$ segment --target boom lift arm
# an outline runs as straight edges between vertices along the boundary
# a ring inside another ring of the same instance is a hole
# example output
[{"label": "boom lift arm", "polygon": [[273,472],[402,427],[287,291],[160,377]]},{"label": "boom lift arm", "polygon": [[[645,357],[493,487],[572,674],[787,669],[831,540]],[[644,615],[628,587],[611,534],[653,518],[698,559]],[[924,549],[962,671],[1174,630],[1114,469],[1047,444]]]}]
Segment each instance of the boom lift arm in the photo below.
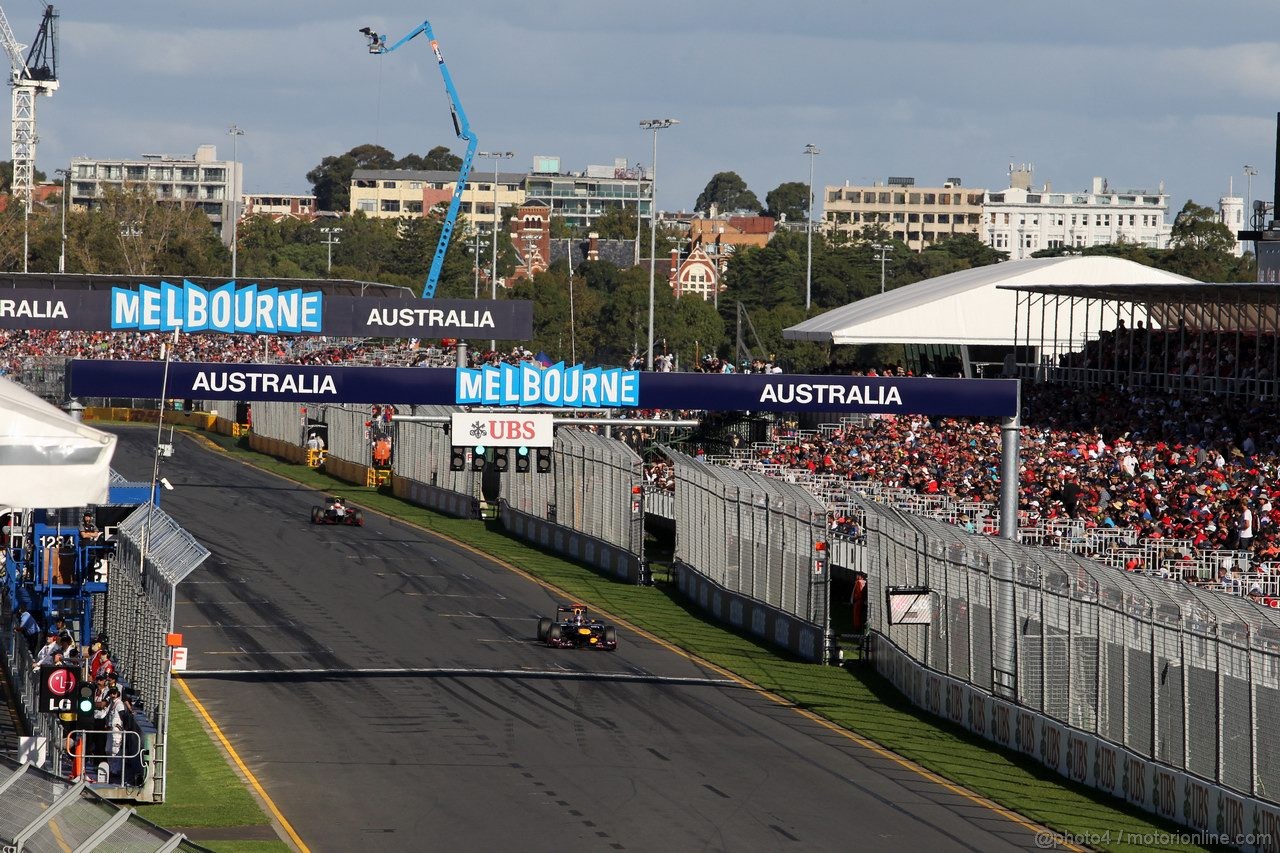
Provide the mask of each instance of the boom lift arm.
[{"label": "boom lift arm", "polygon": [[393,52],[420,34],[426,34],[439,67],[450,102],[450,107],[456,135],[467,142],[462,164],[442,228],[430,269],[422,294],[423,298],[433,298],[461,202],[461,197],[470,173],[477,146],[476,136],[471,130],[467,117],[429,22],[425,21],[398,41],[388,46],[386,36],[379,34],[366,26],[359,31],[367,37],[369,53],[378,55]]}]

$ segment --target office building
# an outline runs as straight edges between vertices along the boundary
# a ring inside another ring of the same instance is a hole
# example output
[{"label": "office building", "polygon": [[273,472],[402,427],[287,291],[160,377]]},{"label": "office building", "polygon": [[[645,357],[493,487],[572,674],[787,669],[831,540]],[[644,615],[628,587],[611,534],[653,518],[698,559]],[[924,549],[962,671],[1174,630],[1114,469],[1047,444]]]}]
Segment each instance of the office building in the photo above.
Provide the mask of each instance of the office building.
[{"label": "office building", "polygon": [[918,187],[912,177],[890,177],[884,183],[876,182],[869,186],[824,186],[822,226],[829,234],[833,231],[856,236],[867,230],[881,230],[891,238],[919,251],[935,243],[959,234],[980,234],[984,190],[962,188],[960,178],[949,178],[939,187]]},{"label": "office building", "polygon": [[1023,259],[1042,249],[1080,248],[1125,242],[1157,249],[1168,249],[1171,227],[1166,221],[1168,198],[1162,185],[1156,190],[1112,188],[1104,178],[1095,177],[1087,192],[1055,192],[1048,182],[1039,190],[1031,188],[1032,166],[1020,165],[1010,168],[1010,187],[1002,191],[988,191],[983,201],[982,241],[996,249],[1007,252],[1012,260]]}]

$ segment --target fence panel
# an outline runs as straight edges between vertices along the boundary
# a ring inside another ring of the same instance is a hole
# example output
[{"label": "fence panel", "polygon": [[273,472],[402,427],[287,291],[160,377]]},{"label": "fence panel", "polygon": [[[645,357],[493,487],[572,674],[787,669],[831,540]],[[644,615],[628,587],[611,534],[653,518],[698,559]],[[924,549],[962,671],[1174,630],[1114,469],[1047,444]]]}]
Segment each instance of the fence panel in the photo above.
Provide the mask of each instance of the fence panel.
[{"label": "fence panel", "polygon": [[766,604],[811,625],[824,626],[828,611],[826,573],[814,571],[820,554],[815,547],[827,538],[826,513],[821,503],[800,486],[760,475],[699,461],[671,449],[664,450],[675,466],[676,485],[673,512],[677,526],[675,559],[728,590]]}]

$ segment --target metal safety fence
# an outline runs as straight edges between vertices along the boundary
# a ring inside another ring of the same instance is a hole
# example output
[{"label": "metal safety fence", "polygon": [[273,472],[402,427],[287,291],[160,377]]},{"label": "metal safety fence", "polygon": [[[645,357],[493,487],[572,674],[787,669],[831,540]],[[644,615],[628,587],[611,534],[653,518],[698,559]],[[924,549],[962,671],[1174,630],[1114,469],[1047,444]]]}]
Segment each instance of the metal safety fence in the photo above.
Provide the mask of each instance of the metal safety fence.
[{"label": "metal safety fence", "polygon": [[[450,470],[452,439],[446,432],[444,423],[396,422],[393,455],[395,476],[408,478],[419,483],[474,497],[479,495],[480,473],[469,470],[457,471]],[[463,410],[459,407],[441,406],[417,406],[413,412],[420,416],[448,417]]]},{"label": "metal safety fence", "polygon": [[[360,406],[321,405],[313,416],[327,425],[328,454],[339,459],[367,466],[371,463],[371,449],[374,430],[384,430],[389,433],[393,428],[390,423],[374,422],[370,407]],[[286,439],[301,444],[305,438],[301,437],[294,439]]]},{"label": "metal safety fence", "polygon": [[815,546],[826,538],[826,511],[822,504],[803,488],[775,479],[702,462],[666,447],[664,451],[674,464],[676,481],[674,511],[676,530],[675,558],[723,588],[778,609],[815,626],[825,626],[828,609],[827,575],[813,571],[820,555]]},{"label": "metal safety fence", "polygon": [[[1280,611],[1183,584],[1122,572],[1076,555],[973,534],[943,521],[910,515],[890,506],[855,498],[866,518],[869,626],[914,660],[976,688],[1127,749],[1140,756],[1248,796],[1280,803],[1280,743],[1270,736],[1268,722],[1280,718]],[[928,624],[890,624],[886,594],[890,587],[929,588],[932,611]]]},{"label": "metal safety fence", "polygon": [[[274,402],[253,402],[251,406],[252,429],[255,434],[268,438],[286,441],[301,446],[305,440],[305,432],[306,416],[301,413],[304,406],[296,403]],[[233,403],[230,411],[234,414],[235,408]]]},{"label": "metal safety fence", "polygon": [[642,459],[633,449],[621,441],[600,435],[588,429],[563,426],[556,430],[551,472],[540,474],[533,470],[526,474],[508,474],[501,478],[500,496],[514,509],[605,542],[636,555],[643,554]]},{"label": "metal safety fence", "polygon": [[109,576],[105,625],[114,658],[138,697],[134,701],[135,714],[146,717],[155,728],[156,736],[151,758],[150,800],[161,803],[165,797],[165,768],[170,678],[170,650],[165,636],[174,632],[177,586],[209,556],[209,552],[160,508],[150,504],[138,507],[118,526],[116,559]]}]

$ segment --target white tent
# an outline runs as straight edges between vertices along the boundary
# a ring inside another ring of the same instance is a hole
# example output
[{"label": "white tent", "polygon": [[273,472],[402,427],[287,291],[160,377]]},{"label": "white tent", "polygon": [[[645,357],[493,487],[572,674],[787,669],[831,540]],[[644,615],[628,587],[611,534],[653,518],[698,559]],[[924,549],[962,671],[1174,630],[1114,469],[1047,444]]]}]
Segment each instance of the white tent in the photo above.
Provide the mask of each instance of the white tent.
[{"label": "white tent", "polygon": [[[1191,279],[1123,259],[1104,256],[1074,256],[1013,261],[952,273],[868,297],[810,319],[784,330],[785,339],[850,344],[896,343],[1013,346],[1018,293],[1001,287],[1059,284],[1151,284],[1196,283]],[[1077,328],[1086,329],[1083,300],[1077,309],[1081,314]]]},{"label": "white tent", "polygon": [[86,426],[7,379],[0,377],[0,506],[31,508],[77,507],[107,502],[111,460],[116,444],[116,436]]}]

